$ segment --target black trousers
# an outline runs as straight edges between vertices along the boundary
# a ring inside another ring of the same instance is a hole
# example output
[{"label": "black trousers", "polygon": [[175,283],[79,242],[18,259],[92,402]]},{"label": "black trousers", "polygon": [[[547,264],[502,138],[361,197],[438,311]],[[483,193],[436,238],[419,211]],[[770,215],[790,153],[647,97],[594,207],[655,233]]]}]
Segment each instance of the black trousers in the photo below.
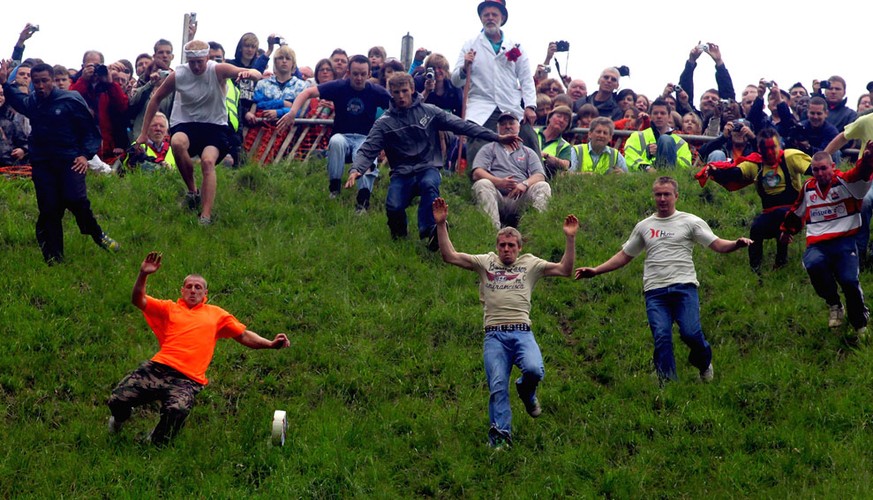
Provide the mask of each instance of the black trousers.
[{"label": "black trousers", "polygon": [[91,236],[98,243],[103,233],[91,210],[86,189],[85,175],[74,172],[71,168],[74,160],[67,158],[33,162],[32,174],[37,200],[39,214],[36,224],[36,238],[47,263],[63,260],[64,251],[62,219],[66,210],[70,210],[75,217],[81,233]]}]

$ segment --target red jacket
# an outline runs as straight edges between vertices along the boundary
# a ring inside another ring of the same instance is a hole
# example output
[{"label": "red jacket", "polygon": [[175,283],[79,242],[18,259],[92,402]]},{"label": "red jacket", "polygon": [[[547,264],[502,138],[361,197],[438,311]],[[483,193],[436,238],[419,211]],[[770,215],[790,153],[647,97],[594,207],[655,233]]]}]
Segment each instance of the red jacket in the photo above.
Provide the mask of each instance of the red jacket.
[{"label": "red jacket", "polygon": [[[112,82],[107,84],[107,90],[99,92],[83,78],[79,79],[71,85],[71,89],[79,92],[88,104],[98,123],[102,139],[102,144],[98,154],[104,161],[112,160],[116,155],[112,152],[116,145],[113,130],[126,128],[128,97],[119,84]],[[118,145],[123,148],[127,146],[127,143]]]}]

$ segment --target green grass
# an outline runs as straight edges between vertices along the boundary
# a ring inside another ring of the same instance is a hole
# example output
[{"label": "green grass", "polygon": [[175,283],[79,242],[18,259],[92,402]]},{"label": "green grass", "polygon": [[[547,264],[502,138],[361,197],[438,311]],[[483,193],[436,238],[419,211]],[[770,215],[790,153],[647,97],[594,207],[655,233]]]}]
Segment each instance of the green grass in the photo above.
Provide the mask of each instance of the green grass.
[{"label": "green grass", "polygon": [[[0,388],[3,424],[0,428],[0,497],[444,497],[784,498],[790,494],[803,497],[869,497],[873,465],[871,349],[856,347],[826,326],[827,307],[814,293],[801,266],[802,242],[791,247],[789,266],[757,278],[750,272],[744,251],[724,256],[696,248],[704,331],[714,347],[715,382],[702,386],[685,360],[688,350],[675,339],[681,380],[659,390],[651,364],[652,343],[642,299],[642,258],[617,272],[586,281],[545,279],[534,293],[532,320],[545,359],[546,377],[539,391],[544,416],[532,421],[513,397],[515,447],[495,454],[486,445],[488,395],[482,363],[482,313],[474,274],[445,264],[416,239],[391,242],[384,213],[387,176],[377,186],[370,214],[355,216],[353,192],[329,202],[323,163],[221,172],[213,227],[199,227],[194,216],[182,209],[183,187],[176,173],[88,179],[92,206],[105,230],[124,246],[117,256],[101,251],[79,233],[70,215],[65,219],[67,264],[45,267],[33,235],[36,207],[32,184],[22,180],[0,182]],[[175,444],[161,451],[141,442],[158,418],[154,406],[138,410],[119,436],[108,436],[106,399],[117,381],[156,351],[157,343],[129,296],[140,262],[150,249],[164,252],[164,267],[148,281],[151,296],[175,299],[184,276],[195,271],[209,279],[211,300],[266,337],[287,331],[293,344],[286,351],[251,351],[231,341],[220,341],[204,392]],[[558,178],[550,210],[524,216],[525,251],[557,261],[565,246],[560,221],[571,211],[581,219],[576,265],[594,265],[616,253],[636,222],[651,212],[651,175]],[[678,209],[701,215],[722,238],[743,237],[760,204],[752,189],[733,194],[713,185],[703,189],[683,173]],[[482,253],[493,249],[494,230],[472,203],[468,179],[446,175],[442,191],[449,203],[452,239],[459,251]],[[275,408],[289,411],[288,443],[283,448],[269,445],[270,419]],[[772,263],[773,244],[765,245],[765,265]],[[416,210],[409,209],[412,235]]]}]

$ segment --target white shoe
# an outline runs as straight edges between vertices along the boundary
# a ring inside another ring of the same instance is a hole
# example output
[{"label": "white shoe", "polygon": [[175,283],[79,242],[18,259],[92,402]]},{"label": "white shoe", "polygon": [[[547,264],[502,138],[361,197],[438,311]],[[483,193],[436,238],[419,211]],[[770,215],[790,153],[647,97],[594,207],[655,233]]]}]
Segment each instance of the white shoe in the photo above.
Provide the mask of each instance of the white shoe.
[{"label": "white shoe", "polygon": [[108,422],[108,429],[110,434],[117,434],[121,431],[123,424],[122,422],[117,422],[114,416],[110,416]]},{"label": "white shoe", "polygon": [[844,312],[843,308],[841,304],[836,304],[829,307],[829,314],[828,325],[830,328],[834,328],[839,327],[843,325],[844,317]]},{"label": "white shoe", "polygon": [[700,371],[700,380],[705,383],[708,383],[712,381],[714,377],[714,372],[712,363],[710,363],[708,367],[704,370]]},{"label": "white shoe", "polygon": [[89,169],[90,169],[98,173],[107,174],[112,174],[112,167],[104,162],[95,154],[88,162]]}]

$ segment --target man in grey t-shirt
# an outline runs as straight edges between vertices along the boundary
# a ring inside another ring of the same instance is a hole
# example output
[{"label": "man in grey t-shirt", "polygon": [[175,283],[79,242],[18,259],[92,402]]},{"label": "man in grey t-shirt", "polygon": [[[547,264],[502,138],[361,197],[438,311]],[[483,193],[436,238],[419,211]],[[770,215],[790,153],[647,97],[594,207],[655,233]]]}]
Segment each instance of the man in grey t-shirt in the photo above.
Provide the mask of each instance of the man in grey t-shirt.
[{"label": "man in grey t-shirt", "polygon": [[702,381],[709,382],[713,379],[712,351],[702,332],[699,313],[698,283],[692,257],[694,242],[720,253],[729,253],[748,246],[753,242],[745,237],[731,241],[718,238],[703,220],[695,215],[675,210],[678,194],[678,183],[672,177],[659,177],[653,185],[653,193],[656,204],[656,213],[638,223],[621,250],[608,260],[594,268],[584,266],[575,270],[576,279],[589,278],[621,268],[645,250],[647,254],[643,277],[648,321],[654,338],[654,362],[660,381],[677,380],[672,338],[672,326],[675,321],[679,326],[681,340],[690,348],[689,362],[698,369]]},{"label": "man in grey t-shirt", "polygon": [[[546,181],[545,172],[538,154],[530,148],[521,144],[515,146],[492,143],[482,147],[474,159],[472,175],[474,195],[477,203],[484,212],[490,217],[496,229],[500,229],[502,220],[507,226],[516,226],[521,211],[528,203],[539,211],[545,211],[551,195],[551,189]],[[502,135],[506,134],[519,135],[519,120],[511,113],[505,111],[498,119],[498,133]]]},{"label": "man in grey t-shirt", "polygon": [[529,254],[519,255],[522,248],[522,235],[514,228],[503,228],[497,234],[496,253],[473,255],[457,252],[449,239],[447,225],[448,206],[443,198],[438,198],[432,204],[433,214],[437,227],[439,248],[444,261],[467,270],[476,271],[480,278],[480,300],[484,307],[485,338],[484,343],[484,363],[490,391],[489,410],[490,427],[489,440],[491,447],[498,449],[511,444],[511,411],[509,401],[509,379],[513,365],[518,366],[523,374],[516,381],[516,389],[529,414],[536,419],[542,412],[536,393],[537,387],[544,376],[543,358],[530,326],[531,293],[537,281],[542,277],[557,276],[570,276],[575,258],[575,236],[579,224],[575,215],[568,215],[562,224],[567,243],[561,261],[555,264]]}]

